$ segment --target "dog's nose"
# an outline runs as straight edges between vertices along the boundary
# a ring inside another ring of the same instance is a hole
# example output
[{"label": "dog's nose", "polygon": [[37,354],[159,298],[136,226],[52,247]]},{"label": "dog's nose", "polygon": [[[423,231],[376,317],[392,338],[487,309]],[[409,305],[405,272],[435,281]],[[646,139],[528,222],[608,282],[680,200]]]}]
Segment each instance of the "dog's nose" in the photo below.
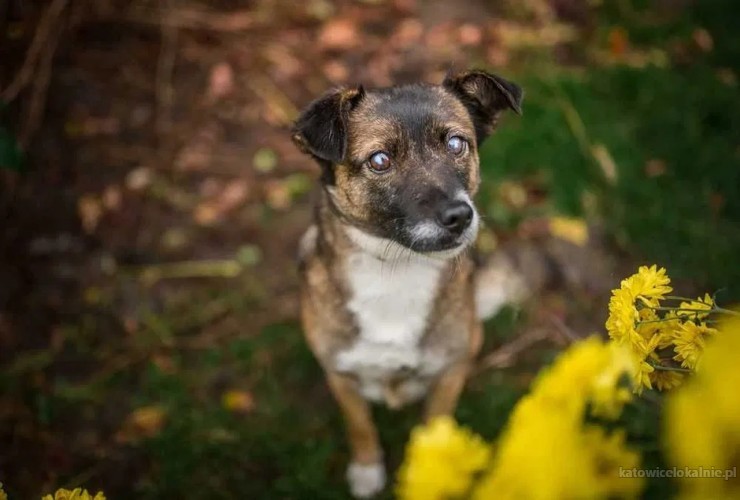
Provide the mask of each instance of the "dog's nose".
[{"label": "dog's nose", "polygon": [[473,217],[473,209],[469,204],[463,201],[456,201],[447,205],[439,211],[437,218],[438,222],[444,227],[455,234],[461,234],[470,224]]}]

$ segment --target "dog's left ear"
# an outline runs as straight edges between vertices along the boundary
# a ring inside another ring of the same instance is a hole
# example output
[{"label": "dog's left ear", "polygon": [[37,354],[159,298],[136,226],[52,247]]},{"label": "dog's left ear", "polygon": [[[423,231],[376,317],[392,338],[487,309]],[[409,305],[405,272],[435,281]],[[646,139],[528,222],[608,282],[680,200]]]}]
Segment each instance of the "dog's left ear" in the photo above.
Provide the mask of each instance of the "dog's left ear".
[{"label": "dog's left ear", "polygon": [[477,141],[479,145],[495,128],[498,118],[503,110],[510,109],[521,115],[521,107],[523,92],[519,86],[501,77],[479,70],[473,70],[449,76],[443,81],[443,86],[458,96],[466,107],[472,118],[476,129]]},{"label": "dog's left ear", "polygon": [[347,130],[348,115],[364,96],[365,92],[362,86],[351,88],[341,88],[330,91],[310,104],[301,114],[293,127],[292,136],[293,141],[300,150],[311,155],[329,168],[334,164],[340,163],[346,154]]}]

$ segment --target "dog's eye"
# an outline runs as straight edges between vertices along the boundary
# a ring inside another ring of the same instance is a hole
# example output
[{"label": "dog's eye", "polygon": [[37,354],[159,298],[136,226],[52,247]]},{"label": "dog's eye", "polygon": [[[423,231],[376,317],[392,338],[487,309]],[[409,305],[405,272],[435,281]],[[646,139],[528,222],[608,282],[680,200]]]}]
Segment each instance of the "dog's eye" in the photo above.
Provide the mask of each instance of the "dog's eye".
[{"label": "dog's eye", "polygon": [[381,152],[374,153],[369,159],[368,162],[369,167],[374,171],[379,173],[387,171],[391,167],[391,162],[390,158],[387,153]]},{"label": "dog's eye", "polygon": [[457,136],[453,136],[448,139],[447,144],[448,151],[455,155],[460,155],[466,151],[467,147],[467,141],[461,137]]}]

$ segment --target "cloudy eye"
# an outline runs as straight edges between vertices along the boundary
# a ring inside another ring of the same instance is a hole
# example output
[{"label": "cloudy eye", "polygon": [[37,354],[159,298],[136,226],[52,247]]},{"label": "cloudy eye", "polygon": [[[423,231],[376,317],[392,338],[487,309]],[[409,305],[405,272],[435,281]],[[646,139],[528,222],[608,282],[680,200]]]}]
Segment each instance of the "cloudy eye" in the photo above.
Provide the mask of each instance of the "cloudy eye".
[{"label": "cloudy eye", "polygon": [[466,140],[459,136],[451,136],[447,141],[447,145],[448,151],[457,156],[463,154],[466,150],[468,144]]},{"label": "cloudy eye", "polygon": [[389,156],[384,152],[376,152],[370,157],[368,161],[368,165],[370,169],[378,173],[382,173],[388,170],[391,165],[391,161]]}]

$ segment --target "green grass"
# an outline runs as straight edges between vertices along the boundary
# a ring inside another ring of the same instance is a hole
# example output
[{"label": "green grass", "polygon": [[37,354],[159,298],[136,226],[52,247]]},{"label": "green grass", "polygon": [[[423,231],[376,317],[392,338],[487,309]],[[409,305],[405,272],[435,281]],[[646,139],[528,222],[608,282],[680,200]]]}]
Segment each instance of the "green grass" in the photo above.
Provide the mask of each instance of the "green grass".
[{"label": "green grass", "polygon": [[[263,499],[292,498],[347,499],[344,471],[349,459],[339,410],[326,389],[322,372],[304,344],[298,324],[279,324],[267,328],[255,339],[233,341],[223,349],[214,349],[194,359],[182,360],[174,373],[165,374],[152,363],[144,373],[136,403],[140,405],[160,404],[166,407],[170,418],[161,433],[141,444],[148,464],[147,471],[132,487],[138,498],[175,498],[212,499],[246,498]],[[477,377],[463,396],[458,412],[459,420],[490,439],[499,433],[522,390],[503,373],[490,372]],[[409,432],[421,415],[418,405],[397,412],[378,407],[374,409],[386,453],[386,460],[393,471],[400,464]],[[252,391],[257,402],[254,411],[246,415],[233,414],[220,405],[221,388],[211,380],[216,366],[221,373],[228,372],[230,380]],[[389,490],[385,498],[393,498]]]},{"label": "green grass", "polygon": [[[547,78],[525,77],[523,84],[527,91],[524,117],[509,119],[493,139],[482,147],[481,160],[489,190],[484,186],[484,206],[490,217],[504,223],[515,222],[518,215],[501,211],[494,192],[496,183],[503,180],[536,178],[550,195],[547,210],[577,215],[584,213],[584,199],[596,200],[597,211],[618,243],[646,261],[666,266],[674,277],[691,279],[711,288],[731,287],[740,280],[740,266],[732,265],[740,250],[740,157],[737,150],[737,134],[740,129],[740,95],[735,87],[724,84],[704,68],[692,68],[681,71],[650,67],[639,69],[619,67],[594,69],[583,74],[561,73]],[[603,145],[616,165],[616,179],[608,180],[591,151],[595,145]],[[651,160],[663,162],[666,172],[651,178],[646,167]]]}]

